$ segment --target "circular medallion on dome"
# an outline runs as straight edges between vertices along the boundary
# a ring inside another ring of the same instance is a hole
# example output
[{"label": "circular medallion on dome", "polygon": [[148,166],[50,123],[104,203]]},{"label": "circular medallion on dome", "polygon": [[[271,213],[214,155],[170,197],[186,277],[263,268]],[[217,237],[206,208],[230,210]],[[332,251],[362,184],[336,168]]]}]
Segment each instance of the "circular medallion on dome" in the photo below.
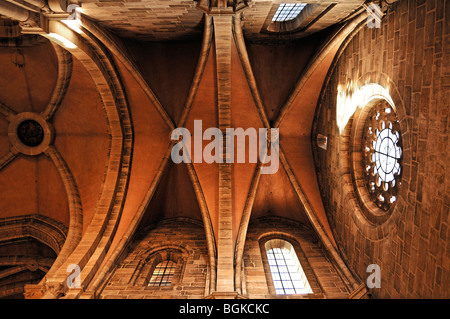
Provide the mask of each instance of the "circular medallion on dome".
[{"label": "circular medallion on dome", "polygon": [[17,131],[17,135],[22,143],[30,147],[35,147],[41,144],[44,138],[44,131],[41,125],[36,121],[31,119],[27,119],[22,122],[18,125]]}]

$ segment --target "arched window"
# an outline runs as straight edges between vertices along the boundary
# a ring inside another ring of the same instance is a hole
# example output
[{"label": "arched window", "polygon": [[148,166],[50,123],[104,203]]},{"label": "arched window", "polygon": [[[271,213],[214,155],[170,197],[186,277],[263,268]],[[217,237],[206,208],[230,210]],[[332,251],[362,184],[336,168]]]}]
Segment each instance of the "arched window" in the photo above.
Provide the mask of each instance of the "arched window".
[{"label": "arched window", "polygon": [[176,263],[170,260],[166,260],[157,264],[149,281],[148,286],[153,287],[160,286],[169,286],[173,283],[172,282],[175,272],[176,267]]},{"label": "arched window", "polygon": [[154,252],[140,262],[141,267],[136,276],[135,285],[143,285],[150,288],[169,287],[175,287],[180,284],[188,255],[187,252],[177,249],[169,248],[167,249],[162,249]]},{"label": "arched window", "polygon": [[280,295],[291,294],[309,294],[313,293],[305,274],[299,261],[293,246],[287,241],[279,239],[273,239],[265,242],[265,249],[276,294]]},{"label": "arched window", "polygon": [[[358,215],[360,211],[368,221],[377,225],[385,223],[394,212],[402,182],[402,171],[403,146],[401,126],[405,127],[408,123],[401,123],[397,115],[397,109],[388,88],[391,84],[378,84],[366,79],[364,86],[350,84],[345,91],[339,86],[336,106],[339,130],[343,140],[348,146],[348,151],[343,159],[351,169],[350,174],[356,199],[361,209],[354,210]],[[385,231],[373,233],[379,239]]]},{"label": "arched window", "polygon": [[400,131],[399,122],[393,109],[384,99],[373,106],[366,121],[363,134],[364,139],[363,160],[365,180],[369,194],[376,205],[385,211],[389,210],[392,204],[395,203],[401,176],[402,143]]}]

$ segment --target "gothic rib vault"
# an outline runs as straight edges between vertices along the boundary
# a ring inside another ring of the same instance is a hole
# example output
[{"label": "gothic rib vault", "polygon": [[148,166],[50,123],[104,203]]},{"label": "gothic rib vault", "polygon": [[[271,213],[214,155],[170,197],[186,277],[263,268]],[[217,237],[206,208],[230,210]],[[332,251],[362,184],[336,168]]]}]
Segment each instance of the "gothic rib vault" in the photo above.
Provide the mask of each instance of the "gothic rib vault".
[{"label": "gothic rib vault", "polygon": [[[277,39],[269,32],[259,32],[267,23],[267,14],[281,1],[176,1],[168,6],[162,1],[123,2],[79,1],[81,9],[71,21],[66,6],[58,7],[55,1],[37,1],[23,7],[6,0],[0,3],[0,15],[13,21],[20,21],[22,37],[14,37],[0,48],[0,62],[6,76],[1,76],[0,102],[1,126],[0,148],[1,152],[0,177],[3,185],[8,186],[1,196],[0,217],[6,220],[36,214],[50,218],[64,233],[65,241],[56,254],[51,265],[44,261],[45,275],[40,282],[24,287],[27,298],[98,298],[138,232],[147,226],[173,218],[185,218],[200,222],[206,243],[208,271],[204,298],[245,297],[243,262],[249,224],[260,217],[270,216],[294,220],[312,231],[345,285],[347,297],[360,297],[366,293],[363,281],[348,267],[328,220],[317,180],[313,154],[312,127],[323,86],[334,62],[356,32],[362,28],[368,16],[362,1],[349,1],[345,4],[315,0],[318,10],[302,24],[304,31],[285,35]],[[260,175],[261,163],[230,164],[224,163],[171,163],[170,153],[174,144],[169,133],[179,126],[194,131],[194,120],[203,120],[203,127],[278,128],[280,133],[280,170],[274,175]],[[48,141],[37,154],[29,154],[16,146],[9,127],[19,115],[42,123]],[[67,288],[68,269],[72,265],[80,267],[81,287]],[[261,65],[270,60],[283,71],[292,68],[291,74],[284,76],[274,68],[271,74],[261,74]],[[272,95],[270,87],[282,80],[281,90]],[[25,64],[20,67],[8,60],[11,55]],[[269,44],[264,51],[258,52],[260,43]],[[284,47],[296,57],[282,55]],[[42,243],[49,244],[45,239],[30,236]],[[43,3],[43,7],[36,9],[36,3]],[[283,57],[290,63],[283,66]]]}]

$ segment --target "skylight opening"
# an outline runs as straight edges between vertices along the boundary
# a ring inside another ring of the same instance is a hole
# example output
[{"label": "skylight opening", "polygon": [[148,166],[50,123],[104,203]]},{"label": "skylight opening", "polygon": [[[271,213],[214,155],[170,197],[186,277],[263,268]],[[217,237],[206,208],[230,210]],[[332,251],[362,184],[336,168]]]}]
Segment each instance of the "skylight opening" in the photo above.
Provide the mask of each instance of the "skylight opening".
[{"label": "skylight opening", "polygon": [[272,19],[272,22],[284,22],[294,20],[301,12],[306,6],[308,4],[304,3],[281,3]]}]

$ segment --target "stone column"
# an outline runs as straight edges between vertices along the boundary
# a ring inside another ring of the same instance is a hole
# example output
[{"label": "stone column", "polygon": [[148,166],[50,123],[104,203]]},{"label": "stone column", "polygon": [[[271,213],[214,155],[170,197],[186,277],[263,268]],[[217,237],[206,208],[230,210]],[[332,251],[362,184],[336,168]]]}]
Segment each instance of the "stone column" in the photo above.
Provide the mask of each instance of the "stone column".
[{"label": "stone column", "polygon": [[226,128],[231,128],[231,47],[233,38],[232,33],[232,24],[233,14],[213,16],[217,79],[217,85],[218,95],[217,99],[218,115],[218,125],[223,135],[223,154],[221,154],[224,163],[219,163],[219,198],[218,235],[217,250],[218,254],[217,269],[217,292],[234,292],[234,286],[233,246],[232,231],[232,164],[227,162],[227,155],[232,153],[227,151],[226,134]]}]

